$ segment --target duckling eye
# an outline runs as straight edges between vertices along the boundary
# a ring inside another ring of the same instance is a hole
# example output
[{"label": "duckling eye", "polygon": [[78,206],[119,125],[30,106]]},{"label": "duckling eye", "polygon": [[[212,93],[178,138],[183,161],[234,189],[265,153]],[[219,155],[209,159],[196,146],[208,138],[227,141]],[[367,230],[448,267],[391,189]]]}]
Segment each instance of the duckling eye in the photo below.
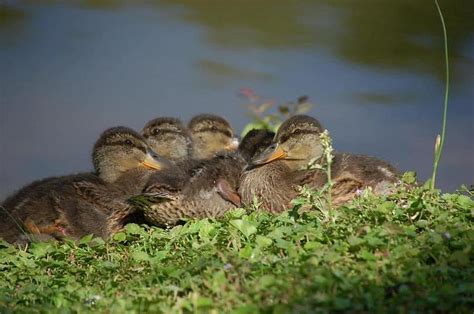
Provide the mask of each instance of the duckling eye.
[{"label": "duckling eye", "polygon": [[133,145],[132,141],[130,139],[126,139],[128,140],[125,140],[125,144],[127,145],[131,145],[129,146]]},{"label": "duckling eye", "polygon": [[159,131],[156,127],[155,129],[153,129],[151,133],[153,134],[151,135],[158,135]]},{"label": "duckling eye", "polygon": [[211,131],[217,131],[217,127],[215,126],[211,126]]}]

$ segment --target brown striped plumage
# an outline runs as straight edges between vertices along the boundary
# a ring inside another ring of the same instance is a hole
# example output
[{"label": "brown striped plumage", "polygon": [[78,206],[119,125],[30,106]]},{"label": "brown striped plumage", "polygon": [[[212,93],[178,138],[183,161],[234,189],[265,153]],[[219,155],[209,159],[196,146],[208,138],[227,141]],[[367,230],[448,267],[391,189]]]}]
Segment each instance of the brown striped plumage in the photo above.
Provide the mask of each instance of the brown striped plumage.
[{"label": "brown striped plumage", "polygon": [[[290,118],[281,125],[276,135],[274,143],[264,152],[254,158],[242,176],[239,189],[244,205],[250,205],[256,196],[262,203],[262,208],[271,212],[282,212],[290,206],[290,202],[297,194],[298,187],[306,184],[316,189],[320,188],[327,183],[327,174],[321,170],[306,170],[309,163],[314,160],[322,162],[323,150],[319,134],[323,131],[321,124],[314,118],[304,115],[297,115]],[[335,153],[331,169],[334,185],[332,191],[334,204],[339,205],[355,197],[363,188],[371,187],[377,194],[387,194],[391,192],[391,187],[399,178],[399,171],[386,162],[373,157],[343,153]]]},{"label": "brown striped plumage", "polygon": [[226,212],[240,206],[240,198],[237,192],[240,175],[247,162],[255,153],[263,150],[271,141],[273,133],[262,131],[251,131],[242,141],[238,153],[218,155],[211,159],[195,161],[179,167],[182,171],[170,170],[161,172],[152,176],[143,194],[154,200],[155,204],[145,211],[145,216],[149,222],[158,225],[174,225],[183,219],[216,218],[220,217]]},{"label": "brown striped plumage", "polygon": [[92,234],[106,238],[121,228],[126,219],[133,209],[126,201],[130,196],[140,192],[152,171],[149,167],[162,168],[168,163],[154,154],[140,135],[128,128],[120,127],[106,130],[95,144],[93,154],[93,161],[96,172],[49,178],[32,183],[4,201],[2,205],[5,209],[1,212],[0,227],[0,237],[9,242],[26,243],[32,238],[79,238],[88,234]]}]

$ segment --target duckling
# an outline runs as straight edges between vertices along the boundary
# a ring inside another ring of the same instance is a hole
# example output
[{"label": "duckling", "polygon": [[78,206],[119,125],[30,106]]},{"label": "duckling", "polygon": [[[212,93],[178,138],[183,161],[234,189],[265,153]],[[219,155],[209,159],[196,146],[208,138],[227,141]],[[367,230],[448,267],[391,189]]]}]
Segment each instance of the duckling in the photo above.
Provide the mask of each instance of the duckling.
[{"label": "duckling", "polygon": [[189,132],[179,119],[168,117],[161,117],[149,121],[144,127],[141,133],[144,136],[148,143],[155,152],[161,156],[173,162],[179,162],[190,158],[192,154],[192,140]]},{"label": "duckling", "polygon": [[238,153],[245,159],[247,163],[251,162],[252,158],[259,155],[264,151],[272,144],[275,133],[271,131],[264,129],[252,129],[245,135],[238,147]]},{"label": "duckling", "polygon": [[246,135],[239,146],[237,153],[219,154],[213,158],[199,161],[181,172],[174,170],[163,171],[153,175],[143,194],[156,203],[143,213],[148,222],[161,226],[173,226],[183,219],[192,218],[196,219],[205,218],[219,218],[227,211],[241,206],[240,197],[237,192],[240,175],[247,162],[257,153],[263,151],[273,138],[274,133],[262,130],[253,130]]},{"label": "duckling", "polygon": [[95,143],[92,156],[95,172],[48,178],[30,184],[3,202],[3,216],[0,222],[0,237],[9,242],[21,244],[29,241],[31,237],[46,239],[51,238],[60,239],[67,237],[76,239],[91,234],[106,238],[121,228],[129,216],[134,210],[126,201],[128,197],[141,191],[149,176],[155,171],[163,169],[168,166],[169,162],[155,154],[148,145],[143,137],[134,131],[124,127],[117,127],[106,130]]},{"label": "duckling", "polygon": [[210,114],[201,114],[192,118],[188,125],[188,128],[190,132],[193,143],[193,153],[192,157],[196,159],[206,159],[214,157],[218,152],[234,152],[238,147],[238,139],[234,135],[233,130],[228,122],[222,117]]},{"label": "duckling", "polygon": [[[263,208],[271,212],[281,212],[288,208],[290,200],[297,196],[297,187],[306,184],[319,189],[328,181],[325,172],[318,170],[306,170],[308,164],[314,160],[322,161],[323,151],[320,136],[323,129],[318,120],[305,115],[296,115],[285,121],[280,127],[275,137],[274,143],[264,152],[252,160],[249,166],[242,176],[239,191],[244,204],[251,204],[255,195],[263,204]],[[375,193],[382,194],[390,193],[392,184],[399,180],[400,172],[386,162],[373,157],[343,153],[335,153],[331,169],[334,185],[332,191],[334,204],[339,205],[353,198],[362,188],[371,187]]]}]

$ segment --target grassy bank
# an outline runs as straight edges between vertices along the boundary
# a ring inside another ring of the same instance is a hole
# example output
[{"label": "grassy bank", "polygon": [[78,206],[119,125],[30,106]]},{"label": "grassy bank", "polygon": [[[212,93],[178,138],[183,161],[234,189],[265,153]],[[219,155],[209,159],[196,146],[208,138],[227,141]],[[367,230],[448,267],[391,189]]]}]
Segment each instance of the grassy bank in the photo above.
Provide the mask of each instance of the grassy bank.
[{"label": "grassy bank", "polygon": [[245,313],[268,312],[299,312],[341,310],[408,312],[412,310],[423,312],[428,310],[470,312],[474,306],[473,227],[474,201],[469,193],[444,194],[424,188],[410,189],[402,186],[396,194],[388,198],[365,194],[347,206],[329,211],[316,207],[309,213],[297,213],[301,204],[318,204],[309,196],[297,199],[294,211],[276,216],[251,210],[236,210],[220,221],[203,220],[193,221],[169,230],[130,224],[109,243],[99,239],[84,238],[80,243],[37,243],[24,250],[19,250],[4,243],[0,243],[0,312],[22,311],[26,312],[79,311],[122,312],[126,311],[179,312],[207,311]]}]

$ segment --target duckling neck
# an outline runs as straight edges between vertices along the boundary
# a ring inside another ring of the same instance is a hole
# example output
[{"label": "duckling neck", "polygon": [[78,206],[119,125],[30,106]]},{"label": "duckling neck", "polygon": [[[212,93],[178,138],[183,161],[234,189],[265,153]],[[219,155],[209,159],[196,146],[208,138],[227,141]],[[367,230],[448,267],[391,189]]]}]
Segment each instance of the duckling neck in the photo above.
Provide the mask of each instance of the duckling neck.
[{"label": "duckling neck", "polygon": [[288,167],[291,171],[296,171],[306,169],[313,163],[320,164],[323,160],[323,155],[324,151],[321,145],[308,145],[303,152],[298,152],[295,154],[295,158],[291,159],[286,159],[285,162]]},{"label": "duckling neck", "polygon": [[202,141],[198,139],[195,139],[194,141],[192,153],[193,158],[198,159],[207,159],[213,157],[214,153],[214,152],[211,147]]},{"label": "duckling neck", "polygon": [[147,182],[152,174],[157,171],[139,167],[139,168],[132,169],[125,172],[121,175],[116,178],[113,182],[113,184],[122,190],[128,195],[135,195],[141,193]]},{"label": "duckling neck", "polygon": [[97,172],[98,176],[103,180],[108,183],[113,183],[123,174],[116,171],[105,171],[101,169],[100,168]]}]

